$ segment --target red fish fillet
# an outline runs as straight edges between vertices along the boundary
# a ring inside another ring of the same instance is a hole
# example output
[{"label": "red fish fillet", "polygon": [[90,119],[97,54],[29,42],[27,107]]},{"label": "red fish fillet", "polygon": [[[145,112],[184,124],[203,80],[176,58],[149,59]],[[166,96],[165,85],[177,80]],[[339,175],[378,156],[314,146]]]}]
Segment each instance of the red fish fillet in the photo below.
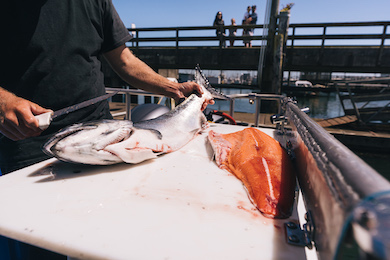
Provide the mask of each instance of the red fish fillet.
[{"label": "red fish fillet", "polygon": [[286,151],[282,148],[278,142],[266,134],[255,128],[246,128],[244,130],[228,134],[220,134],[211,130],[209,133],[209,139],[214,150],[216,162],[219,167],[227,170],[232,173],[243,182],[252,201],[262,214],[267,217],[276,218],[285,218],[291,216],[292,206],[294,201],[295,183],[295,176],[292,163]]}]

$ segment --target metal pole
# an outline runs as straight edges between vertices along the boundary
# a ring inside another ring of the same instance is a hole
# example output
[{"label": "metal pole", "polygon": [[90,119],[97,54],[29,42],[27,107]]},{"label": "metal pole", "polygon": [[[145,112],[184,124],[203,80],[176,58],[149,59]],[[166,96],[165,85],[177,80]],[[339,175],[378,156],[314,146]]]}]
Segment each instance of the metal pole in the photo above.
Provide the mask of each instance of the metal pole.
[{"label": "metal pole", "polygon": [[289,11],[284,11],[279,13],[279,20],[278,31],[277,36],[275,36],[276,41],[275,43],[274,64],[274,68],[273,70],[275,74],[273,78],[272,85],[272,90],[274,94],[281,94],[281,90],[283,79],[283,63],[286,51],[286,45],[288,34],[289,21],[290,13]]},{"label": "metal pole", "polygon": [[229,113],[231,117],[234,117],[234,113],[235,99],[233,98],[229,100],[231,101],[230,102]]},{"label": "metal pole", "polygon": [[267,44],[266,35],[268,34],[269,20],[270,8],[272,0],[267,0],[267,3],[265,13],[264,23],[262,37],[260,54],[258,66],[258,74],[257,78],[259,90],[260,93],[261,91],[262,76],[264,64],[265,52]]},{"label": "metal pole", "polygon": [[255,119],[255,126],[258,127],[259,125],[259,118],[261,110],[261,97],[257,96],[256,97],[256,104]]},{"label": "metal pole", "polygon": [[272,70],[273,66],[273,59],[275,36],[277,28],[277,24],[279,4],[279,0],[272,0],[270,11],[269,25],[267,41],[267,45],[265,53],[265,63],[262,74],[261,93],[274,93],[272,90],[272,84],[273,74]]},{"label": "metal pole", "polygon": [[128,93],[125,94],[126,100],[126,114],[125,119],[127,120],[131,120],[131,95]]}]

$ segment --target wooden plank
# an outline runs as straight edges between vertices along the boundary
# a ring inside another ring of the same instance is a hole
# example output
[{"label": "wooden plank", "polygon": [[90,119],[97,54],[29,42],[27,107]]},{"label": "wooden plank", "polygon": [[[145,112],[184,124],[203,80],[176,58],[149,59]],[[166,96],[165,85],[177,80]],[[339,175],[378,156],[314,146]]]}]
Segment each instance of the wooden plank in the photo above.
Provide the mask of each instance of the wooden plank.
[{"label": "wooden plank", "polygon": [[345,122],[339,118],[334,118],[334,122],[335,120],[337,124],[342,124]]},{"label": "wooden plank", "polygon": [[335,126],[342,125],[354,122],[358,119],[357,118],[356,116],[343,116],[341,117],[332,118],[328,119],[324,119],[316,122],[321,126],[324,127],[330,127]]},{"label": "wooden plank", "polygon": [[328,119],[330,120],[326,120],[324,121],[324,125],[321,126],[325,127],[323,126],[328,126],[337,125],[338,124],[336,120],[332,119]]}]

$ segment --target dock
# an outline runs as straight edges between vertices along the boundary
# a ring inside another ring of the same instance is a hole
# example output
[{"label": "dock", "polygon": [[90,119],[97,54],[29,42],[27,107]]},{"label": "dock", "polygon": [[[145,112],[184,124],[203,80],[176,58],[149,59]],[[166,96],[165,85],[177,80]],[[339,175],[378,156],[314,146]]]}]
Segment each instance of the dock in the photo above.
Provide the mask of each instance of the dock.
[{"label": "dock", "polygon": [[358,120],[356,116],[354,115],[346,115],[348,116],[343,116],[334,118],[324,119],[323,119],[316,122],[321,126],[325,128],[330,127],[339,126],[349,124],[357,121]]},{"label": "dock", "polygon": [[342,143],[350,149],[354,151],[364,152],[381,153],[390,153],[390,132],[360,131],[344,129],[330,128],[324,128],[326,130]]}]

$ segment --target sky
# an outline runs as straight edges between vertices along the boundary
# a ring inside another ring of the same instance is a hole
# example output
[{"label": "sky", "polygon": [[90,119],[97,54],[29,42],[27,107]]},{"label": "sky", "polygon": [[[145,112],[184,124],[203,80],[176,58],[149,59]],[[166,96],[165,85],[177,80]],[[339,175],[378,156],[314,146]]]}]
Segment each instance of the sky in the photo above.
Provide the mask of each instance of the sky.
[{"label": "sky", "polygon": [[[165,27],[208,26],[212,26],[215,17],[217,12],[221,11],[226,25],[230,25],[230,19],[235,17],[237,24],[240,24],[248,5],[257,5],[258,24],[264,24],[265,11],[267,0],[249,0],[245,1],[241,0],[197,0],[193,1],[163,0],[112,0],[113,3],[126,27],[131,28],[132,23],[138,28]],[[317,23],[340,22],[360,22],[383,21],[390,21],[390,0],[279,0],[281,9],[290,3],[294,3],[290,15],[290,23]],[[342,33],[345,34],[345,29],[351,31],[348,33],[382,33],[383,27],[344,27]],[[322,34],[322,28],[314,28],[312,29],[301,29],[305,32],[297,30],[297,34],[308,32],[314,34]],[[360,42],[355,42],[355,44],[379,45],[380,40],[363,40]],[[330,28],[326,33],[338,33],[334,28]],[[314,45],[322,42],[307,42]],[[386,40],[385,45],[390,44],[390,40]],[[337,44],[337,41],[331,41],[331,44]],[[387,28],[387,33],[390,33],[390,28]],[[209,32],[213,36],[213,32]]]},{"label": "sky", "polygon": [[[256,1],[252,0],[248,1],[236,0],[204,0],[188,1],[166,0],[112,0],[118,12],[126,27],[130,27],[133,22],[137,28],[164,27],[193,26],[211,26],[218,11],[222,11],[225,25],[230,25],[230,18],[235,18],[238,25],[242,19],[248,5],[257,5],[258,24],[263,24],[264,20],[266,4],[266,0]],[[378,21],[390,21],[390,0],[288,0],[279,0],[281,8],[292,2],[294,5],[291,11],[290,23],[308,23],[341,22]]]}]

